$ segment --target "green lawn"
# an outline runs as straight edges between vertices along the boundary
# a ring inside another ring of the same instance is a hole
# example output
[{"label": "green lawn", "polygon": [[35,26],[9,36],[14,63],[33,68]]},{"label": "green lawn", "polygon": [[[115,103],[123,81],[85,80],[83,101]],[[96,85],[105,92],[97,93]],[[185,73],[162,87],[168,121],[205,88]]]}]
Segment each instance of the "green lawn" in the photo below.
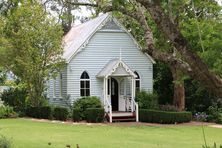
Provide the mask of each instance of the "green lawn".
[{"label": "green lawn", "polygon": [[[128,126],[94,125],[77,125],[57,123],[46,123],[33,121],[26,119],[0,119],[0,134],[4,135],[7,137],[12,138],[13,144],[15,148],[64,148],[68,143],[72,148],[76,148],[76,144],[80,144],[80,148],[148,148],[201,148],[203,143],[202,131],[200,126],[175,126],[165,127],[143,126]],[[222,129],[213,128],[209,127],[205,127],[206,138],[208,143],[212,145],[214,141],[218,143],[222,143]],[[51,146],[47,146],[50,141],[52,144]]]}]

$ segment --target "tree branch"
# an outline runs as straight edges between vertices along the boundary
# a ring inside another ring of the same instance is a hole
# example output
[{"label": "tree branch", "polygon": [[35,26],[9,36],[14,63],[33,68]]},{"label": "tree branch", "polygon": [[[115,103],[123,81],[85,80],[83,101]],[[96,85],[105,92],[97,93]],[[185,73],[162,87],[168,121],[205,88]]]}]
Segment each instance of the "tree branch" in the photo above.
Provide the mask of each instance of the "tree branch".
[{"label": "tree branch", "polygon": [[76,6],[87,6],[94,7],[98,7],[98,4],[89,3],[79,2],[72,2],[68,0],[65,0],[65,3],[70,4]]},{"label": "tree branch", "polygon": [[174,65],[181,69],[186,73],[191,73],[192,71],[192,70],[188,64],[182,60],[177,58],[175,55],[165,52],[161,52],[160,50],[155,48],[154,44],[153,35],[151,28],[148,25],[145,16],[140,7],[137,11],[133,11],[133,12],[127,10],[123,7],[114,8],[111,6],[107,6],[103,9],[105,12],[114,11],[118,11],[125,15],[130,17],[137,21],[141,26],[143,28],[146,42],[147,46],[147,48],[143,50],[146,53],[150,55],[154,58],[169,64],[170,65]]},{"label": "tree branch", "polygon": [[146,8],[157,25],[158,27],[173,44],[177,50],[182,56],[185,61],[189,64],[193,71],[194,72],[190,75],[195,79],[200,81],[205,87],[213,92],[217,95],[217,96],[222,98],[222,81],[218,76],[211,72],[209,70],[207,66],[202,60],[199,56],[194,53],[191,48],[192,48],[189,44],[189,43],[181,33],[178,27],[171,21],[169,17],[164,11],[160,5],[161,4],[155,1],[157,0],[135,0]]}]

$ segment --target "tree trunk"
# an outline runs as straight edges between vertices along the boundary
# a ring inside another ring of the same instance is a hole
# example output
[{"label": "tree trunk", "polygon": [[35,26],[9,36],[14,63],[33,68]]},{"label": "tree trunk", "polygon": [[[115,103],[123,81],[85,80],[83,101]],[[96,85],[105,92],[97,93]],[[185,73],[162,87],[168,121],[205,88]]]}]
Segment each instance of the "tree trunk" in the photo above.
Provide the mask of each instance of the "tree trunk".
[{"label": "tree trunk", "polygon": [[174,106],[176,106],[177,107],[179,111],[183,111],[185,108],[185,94],[184,81],[182,79],[183,74],[180,70],[173,66],[172,68],[171,66],[172,77],[173,75],[174,87],[174,95],[173,102]]},{"label": "tree trunk", "polygon": [[188,73],[191,77],[199,81],[210,91],[214,93],[217,97],[222,98],[222,80],[216,75],[210,71],[209,70],[207,66],[202,60],[199,56],[192,52],[192,47],[190,46],[188,41],[184,38],[179,29],[170,19],[169,17],[164,11],[160,5],[160,1],[156,0],[148,0],[150,1],[144,0],[135,0],[138,2],[142,4],[149,12],[153,20],[154,20],[158,27],[172,43],[177,50],[181,55],[184,61],[188,63],[192,70],[192,72]]}]

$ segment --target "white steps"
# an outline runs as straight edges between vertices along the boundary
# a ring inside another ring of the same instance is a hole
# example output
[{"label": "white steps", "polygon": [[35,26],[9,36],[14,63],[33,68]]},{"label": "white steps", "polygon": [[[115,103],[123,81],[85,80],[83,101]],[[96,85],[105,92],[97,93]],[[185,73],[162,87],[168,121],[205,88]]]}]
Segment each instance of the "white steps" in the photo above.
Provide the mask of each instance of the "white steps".
[{"label": "white steps", "polygon": [[[135,113],[133,112],[112,112],[112,121],[135,121],[136,119]],[[110,115],[111,114],[108,114],[108,120]]]}]

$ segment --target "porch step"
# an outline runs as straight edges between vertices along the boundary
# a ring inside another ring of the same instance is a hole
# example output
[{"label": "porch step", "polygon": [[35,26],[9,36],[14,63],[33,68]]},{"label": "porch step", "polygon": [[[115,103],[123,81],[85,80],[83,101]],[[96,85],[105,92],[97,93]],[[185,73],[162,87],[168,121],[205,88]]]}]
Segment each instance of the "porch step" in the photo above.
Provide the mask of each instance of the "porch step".
[{"label": "porch step", "polygon": [[[133,112],[113,112],[112,115],[112,120],[113,122],[122,121],[135,121],[136,119],[135,113]],[[108,118],[107,119],[109,120],[110,113],[109,115],[108,113]]]}]

